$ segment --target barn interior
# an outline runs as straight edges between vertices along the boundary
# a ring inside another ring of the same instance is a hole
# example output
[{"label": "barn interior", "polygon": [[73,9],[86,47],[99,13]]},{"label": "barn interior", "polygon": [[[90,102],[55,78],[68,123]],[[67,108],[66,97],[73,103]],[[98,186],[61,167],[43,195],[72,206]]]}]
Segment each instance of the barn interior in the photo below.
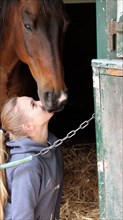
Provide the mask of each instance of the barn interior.
[{"label": "barn interior", "polygon": [[[63,60],[65,75],[65,80],[68,90],[68,101],[63,111],[55,115],[50,124],[50,128],[57,136],[61,138],[65,136],[68,132],[75,129],[84,121],[90,118],[94,111],[93,89],[92,74],[91,60],[96,58],[96,9],[94,1],[88,3],[84,3],[87,1],[81,1],[82,3],[65,4],[67,13],[70,21],[65,37],[64,48]],[[75,137],[76,141],[83,142],[95,142],[95,124],[93,120],[89,126],[85,129],[77,133]],[[69,0],[65,2],[70,2]],[[72,2],[77,2],[76,0]]]},{"label": "barn interior", "polygon": [[[94,112],[94,105],[93,88],[91,60],[97,58],[96,35],[96,5],[94,0],[66,0],[66,9],[70,22],[65,36],[63,60],[65,75],[65,81],[69,92],[68,101],[63,111],[56,114],[52,119],[49,125],[50,130],[60,138],[64,137],[72,130],[76,130],[82,122],[90,118]],[[92,120],[86,128],[78,131],[74,136],[63,143],[64,170],[64,184],[60,220],[98,220],[99,218],[98,184],[97,171],[96,147],[95,128],[95,120]]]}]

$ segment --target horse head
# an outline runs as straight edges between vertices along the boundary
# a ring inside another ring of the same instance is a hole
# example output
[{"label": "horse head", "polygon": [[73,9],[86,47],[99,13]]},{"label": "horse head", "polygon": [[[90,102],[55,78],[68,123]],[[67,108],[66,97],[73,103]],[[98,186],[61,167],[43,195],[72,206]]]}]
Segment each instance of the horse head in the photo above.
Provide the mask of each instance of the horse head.
[{"label": "horse head", "polygon": [[62,56],[64,35],[66,30],[67,24],[66,15],[64,11],[64,6],[62,0],[49,0],[45,1],[41,0],[18,0],[13,2],[14,7],[9,8],[7,17],[9,19],[7,24],[11,30],[10,36],[13,40],[12,44],[17,58],[28,65],[29,69],[37,84],[37,89],[38,95],[45,109],[50,112],[53,111],[57,111],[61,110],[64,106],[67,100],[67,89],[64,80],[64,72],[62,62]]}]

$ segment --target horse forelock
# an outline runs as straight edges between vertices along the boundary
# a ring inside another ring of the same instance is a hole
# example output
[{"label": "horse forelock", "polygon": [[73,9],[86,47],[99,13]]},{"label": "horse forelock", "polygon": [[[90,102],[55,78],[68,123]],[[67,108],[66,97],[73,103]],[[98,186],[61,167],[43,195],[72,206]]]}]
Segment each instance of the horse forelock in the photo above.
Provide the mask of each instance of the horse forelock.
[{"label": "horse forelock", "polygon": [[[68,20],[67,14],[65,10],[64,4],[62,0],[39,0],[41,4],[42,10],[43,12],[46,16],[49,15],[53,17],[56,17],[61,18],[65,20]],[[0,30],[1,32],[1,28],[4,22],[7,10],[9,10],[9,8],[16,5],[19,1],[20,0],[0,0]]]}]

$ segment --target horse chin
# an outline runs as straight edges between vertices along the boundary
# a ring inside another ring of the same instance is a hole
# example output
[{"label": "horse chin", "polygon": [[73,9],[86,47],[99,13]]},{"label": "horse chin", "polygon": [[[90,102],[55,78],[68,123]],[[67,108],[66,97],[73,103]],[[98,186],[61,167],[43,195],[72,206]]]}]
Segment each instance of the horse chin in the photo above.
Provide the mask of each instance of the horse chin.
[{"label": "horse chin", "polygon": [[50,114],[51,112],[56,113],[60,112],[64,109],[64,105],[63,107],[59,109],[60,108],[57,109],[55,109],[45,110],[48,111]]},{"label": "horse chin", "polygon": [[54,112],[52,113],[57,113],[63,111],[65,107],[65,105],[67,101],[63,101],[65,102],[59,104],[58,106],[48,107],[44,106],[46,107],[43,107],[45,111],[50,112],[48,113]]}]

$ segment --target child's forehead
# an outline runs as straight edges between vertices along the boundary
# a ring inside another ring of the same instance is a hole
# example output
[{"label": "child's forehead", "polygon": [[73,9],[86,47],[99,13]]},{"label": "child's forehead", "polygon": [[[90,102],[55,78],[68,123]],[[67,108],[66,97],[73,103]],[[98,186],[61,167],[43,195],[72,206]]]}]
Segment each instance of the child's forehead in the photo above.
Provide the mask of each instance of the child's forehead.
[{"label": "child's forehead", "polygon": [[30,106],[32,98],[24,96],[23,97],[19,97],[17,100],[17,108],[22,109],[20,110],[25,110],[26,111]]},{"label": "child's forehead", "polygon": [[29,104],[31,102],[32,98],[25,96],[21,96],[23,97],[18,97],[18,102],[22,104],[24,103],[25,105],[25,102]]}]

